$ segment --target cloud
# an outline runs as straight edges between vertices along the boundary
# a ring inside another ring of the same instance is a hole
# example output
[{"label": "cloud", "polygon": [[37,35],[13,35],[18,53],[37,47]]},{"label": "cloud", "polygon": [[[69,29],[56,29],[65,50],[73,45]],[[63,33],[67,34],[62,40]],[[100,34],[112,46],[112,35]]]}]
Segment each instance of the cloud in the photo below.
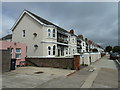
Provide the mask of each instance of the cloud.
[{"label": "cloud", "polygon": [[104,46],[109,44],[115,46],[113,45],[117,45],[118,37],[118,20],[118,6],[117,2],[79,2],[81,3],[76,2],[72,3],[66,2],[67,3],[63,2],[57,3],[53,2],[43,3],[45,2],[35,3],[27,3],[23,2],[25,3],[3,3],[3,17],[5,14],[5,18],[8,19],[4,21],[6,22],[10,22],[7,24],[7,23],[3,25],[4,34],[6,33],[24,9],[27,9],[40,16],[46,19],[47,20],[52,22],[62,27],[67,30],[74,29],[76,34],[82,34],[89,39],[95,41],[96,43],[100,43]]},{"label": "cloud", "polygon": [[8,34],[12,33],[10,29],[11,29],[12,25],[16,22],[15,21],[13,18],[3,15],[2,18],[2,36],[4,36]]}]

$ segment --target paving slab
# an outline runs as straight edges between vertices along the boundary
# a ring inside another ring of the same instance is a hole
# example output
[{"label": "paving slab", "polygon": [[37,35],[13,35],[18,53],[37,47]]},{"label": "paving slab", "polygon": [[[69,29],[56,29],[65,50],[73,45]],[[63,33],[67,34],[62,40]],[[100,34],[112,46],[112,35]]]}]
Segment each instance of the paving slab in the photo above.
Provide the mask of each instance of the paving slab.
[{"label": "paving slab", "polygon": [[118,88],[118,71],[113,69],[103,68],[102,67],[100,71],[99,71],[98,75],[94,81],[94,83],[93,83],[91,88],[97,88],[95,87],[99,88],[103,88],[101,87],[108,88]]},{"label": "paving slab", "polygon": [[81,70],[80,70],[73,74],[68,77],[63,77],[65,78],[62,77],[54,79],[51,79],[50,81],[43,83],[43,84],[36,87],[34,88],[80,88],[84,83],[86,79],[92,72],[91,72],[88,70],[94,68],[89,66],[85,68],[84,68]]},{"label": "paving slab", "polygon": [[[19,67],[21,68],[16,68],[18,69],[10,72],[7,72],[2,75],[3,80],[2,81],[2,87],[5,88],[33,88],[52,79],[54,79],[60,77],[64,77],[71,73],[72,72],[74,72],[74,70],[69,70],[61,69],[51,68],[35,67]],[[37,72],[39,73],[37,74],[35,73]],[[43,72],[41,73],[38,72]]]}]

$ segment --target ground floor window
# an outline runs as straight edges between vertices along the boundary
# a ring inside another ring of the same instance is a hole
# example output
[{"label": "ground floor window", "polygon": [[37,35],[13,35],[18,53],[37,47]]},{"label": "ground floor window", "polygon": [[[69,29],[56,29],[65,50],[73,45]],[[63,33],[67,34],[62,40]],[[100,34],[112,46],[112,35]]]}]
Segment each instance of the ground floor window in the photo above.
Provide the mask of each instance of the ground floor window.
[{"label": "ground floor window", "polygon": [[21,49],[20,48],[16,48],[16,58],[20,58],[21,56]]},{"label": "ground floor window", "polygon": [[51,55],[51,47],[49,45],[48,50],[48,55]]},{"label": "ground floor window", "polygon": [[85,50],[82,51],[85,52]]},{"label": "ground floor window", "polygon": [[73,55],[75,52],[74,51],[76,50],[73,49]]},{"label": "ground floor window", "polygon": [[68,53],[68,49],[66,47],[66,56]]},{"label": "ground floor window", "polygon": [[54,44],[53,49],[53,55],[55,55],[55,50],[56,48]]},{"label": "ground floor window", "polygon": [[21,54],[20,53],[16,53],[16,58],[20,58],[21,56]]},{"label": "ground floor window", "polygon": [[70,55],[70,51],[71,51],[69,47],[69,53]]}]

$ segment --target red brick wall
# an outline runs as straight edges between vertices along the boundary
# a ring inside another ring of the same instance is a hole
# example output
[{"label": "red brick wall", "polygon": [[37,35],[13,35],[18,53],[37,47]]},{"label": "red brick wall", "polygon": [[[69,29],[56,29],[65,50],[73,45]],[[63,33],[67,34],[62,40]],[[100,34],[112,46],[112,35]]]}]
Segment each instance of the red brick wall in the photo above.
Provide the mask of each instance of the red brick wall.
[{"label": "red brick wall", "polygon": [[55,57],[57,58],[52,57],[42,58],[28,58],[27,56],[26,60],[29,66],[30,65],[40,67],[52,67],[57,68],[72,69],[79,70],[80,68],[80,56],[79,55],[75,55],[74,58],[67,58],[65,57],[61,58]]},{"label": "red brick wall", "polygon": [[51,58],[48,57],[46,58],[26,58],[27,63],[30,65],[41,67],[50,67],[59,68],[70,69],[74,69],[74,63],[73,65],[74,61],[74,58],[55,58],[49,57]]},{"label": "red brick wall", "polygon": [[74,68],[75,70],[79,70],[80,68],[80,56],[78,55],[74,55]]}]

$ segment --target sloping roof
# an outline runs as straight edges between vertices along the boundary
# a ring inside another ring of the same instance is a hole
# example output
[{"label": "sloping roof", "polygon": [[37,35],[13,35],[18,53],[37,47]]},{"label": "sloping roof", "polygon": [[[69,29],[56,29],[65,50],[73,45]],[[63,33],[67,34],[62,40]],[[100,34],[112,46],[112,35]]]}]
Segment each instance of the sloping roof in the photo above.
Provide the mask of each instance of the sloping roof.
[{"label": "sloping roof", "polygon": [[0,39],[2,40],[12,39],[12,34],[9,34],[5,36]]},{"label": "sloping roof", "polygon": [[56,29],[69,33],[68,31],[52,23],[46,20],[35,14],[27,10],[24,11],[26,11],[35,17],[39,20],[41,20],[39,21],[47,25],[52,25],[56,27],[58,28]]},{"label": "sloping roof", "polygon": [[[25,9],[24,9],[23,13],[21,15],[11,29],[13,31],[16,26],[21,19],[22,17],[25,13],[29,15],[39,22],[44,23],[42,24],[54,26],[58,29],[56,30],[62,31],[66,33],[72,34],[70,32],[56,25],[51,22],[48,21],[37,15]],[[73,34],[76,36],[78,35]]]}]

